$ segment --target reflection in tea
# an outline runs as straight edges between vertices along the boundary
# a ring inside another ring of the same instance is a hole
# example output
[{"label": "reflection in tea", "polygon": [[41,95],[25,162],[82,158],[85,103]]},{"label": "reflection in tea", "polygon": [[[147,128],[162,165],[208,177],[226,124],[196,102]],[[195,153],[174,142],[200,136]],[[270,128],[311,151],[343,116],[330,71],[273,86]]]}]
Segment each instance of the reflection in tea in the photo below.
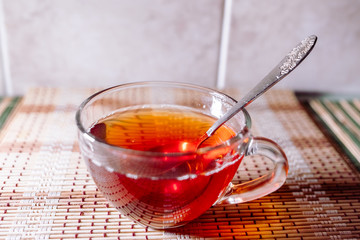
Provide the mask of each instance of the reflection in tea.
[{"label": "reflection in tea", "polygon": [[[143,224],[159,228],[176,226],[180,223],[184,224],[196,218],[213,205],[232,179],[243,157],[233,148],[222,148],[205,154],[192,153],[180,155],[176,157],[157,154],[156,161],[150,159],[148,163],[139,164],[138,168],[143,172],[152,171],[151,177],[139,176],[122,172],[122,169],[112,169],[106,168],[96,163],[96,159],[85,159],[92,176],[98,187],[109,201],[124,214]],[[214,123],[216,119],[188,109],[168,106],[169,107],[146,107],[116,112],[95,123],[89,131],[99,139],[109,144],[125,148],[142,151],[158,151],[159,147],[185,141],[190,142],[195,141]],[[230,127],[222,126],[215,134],[204,143],[204,147],[217,145],[236,135]]]}]

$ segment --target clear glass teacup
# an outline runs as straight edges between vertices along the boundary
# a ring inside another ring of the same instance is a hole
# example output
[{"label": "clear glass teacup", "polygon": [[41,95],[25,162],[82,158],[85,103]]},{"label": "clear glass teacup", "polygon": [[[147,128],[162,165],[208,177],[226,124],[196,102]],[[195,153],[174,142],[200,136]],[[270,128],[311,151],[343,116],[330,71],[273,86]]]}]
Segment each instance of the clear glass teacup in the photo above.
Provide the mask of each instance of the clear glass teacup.
[{"label": "clear glass teacup", "polygon": [[[140,82],[116,86],[99,92],[91,96],[82,103],[76,114],[80,149],[89,171],[94,181],[107,200],[124,215],[143,225],[158,229],[171,228],[181,226],[197,218],[214,204],[234,204],[254,200],[277,190],[284,183],[287,176],[288,164],[286,156],[281,148],[274,141],[260,137],[253,137],[250,132],[251,120],[247,111],[243,110],[230,120],[196,150],[187,150],[186,144],[196,141],[214,122],[236,103],[234,99],[220,92],[207,88],[188,84],[165,82]],[[235,185],[231,182],[243,158],[255,154],[265,156],[273,162],[274,166],[268,174],[251,181]],[[180,147],[166,147],[175,146],[178,142]]]}]

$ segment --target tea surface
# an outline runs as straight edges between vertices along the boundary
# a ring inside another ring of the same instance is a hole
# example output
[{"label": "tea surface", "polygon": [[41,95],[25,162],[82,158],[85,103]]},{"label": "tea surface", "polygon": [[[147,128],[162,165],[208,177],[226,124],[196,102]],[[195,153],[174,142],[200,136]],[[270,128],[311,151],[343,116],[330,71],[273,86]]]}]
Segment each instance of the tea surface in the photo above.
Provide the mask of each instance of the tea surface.
[{"label": "tea surface", "polygon": [[[160,228],[164,226],[170,227],[184,224],[196,218],[213,204],[231,181],[240,163],[242,158],[237,151],[229,148],[224,148],[219,151],[215,151],[210,154],[193,154],[175,157],[158,157],[154,160],[150,158],[137,165],[138,159],[111,159],[111,161],[133,161],[135,166],[143,171],[159,171],[152,177],[132,176],[121,171],[125,168],[117,169],[110,169],[93,163],[98,159],[85,159],[86,162],[95,182],[104,195],[120,212],[144,225],[150,225]],[[177,143],[183,141],[196,141],[214,123],[215,119],[199,113],[177,108],[141,108],[112,114],[96,123],[90,130],[93,135],[112,145],[143,151],[157,151],[160,146]],[[217,145],[235,135],[234,131],[223,125],[210,139],[205,142],[204,146]],[[232,162],[225,167],[216,168],[223,161]],[[200,174],[208,169],[216,169],[209,174]]]},{"label": "tea surface", "polygon": [[[91,128],[90,132],[99,138],[112,145],[136,150],[149,151],[156,151],[163,148],[158,146],[175,145],[184,142],[197,142],[202,135],[208,130],[215,121],[215,119],[203,114],[185,109],[179,108],[142,108],[121,112],[116,112],[101,120]],[[214,135],[203,144],[202,147],[218,145],[234,136],[234,131],[224,125],[216,131]],[[181,151],[181,147],[177,150]]]}]

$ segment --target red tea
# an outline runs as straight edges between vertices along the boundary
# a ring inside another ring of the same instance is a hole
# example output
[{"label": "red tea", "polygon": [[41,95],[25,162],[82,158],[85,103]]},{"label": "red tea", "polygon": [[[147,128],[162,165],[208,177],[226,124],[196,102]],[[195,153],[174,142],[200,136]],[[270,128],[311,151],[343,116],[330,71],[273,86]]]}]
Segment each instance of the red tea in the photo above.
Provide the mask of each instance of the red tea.
[{"label": "red tea", "polygon": [[[242,158],[237,151],[228,147],[207,152],[203,154],[189,153],[184,154],[166,155],[157,154],[140,158],[137,154],[130,155],[123,159],[114,159],[110,161],[125,161],[127,166],[132,164],[136,166],[138,174],[123,172],[125,168],[110,169],[99,164],[94,164],[98,159],[86,159],[90,171],[98,187],[109,201],[124,214],[145,225],[150,224],[154,227],[169,227],[183,224],[196,218],[209,208],[215,202],[231,180],[239,165]],[[200,113],[180,108],[152,108],[141,108],[114,113],[97,122],[89,131],[94,135],[109,144],[124,148],[142,151],[158,151],[165,148],[161,146],[174,145],[180,142],[195,142],[214,123],[216,119]],[[204,143],[201,147],[217,145],[236,135],[230,127],[222,126],[215,134]]]}]

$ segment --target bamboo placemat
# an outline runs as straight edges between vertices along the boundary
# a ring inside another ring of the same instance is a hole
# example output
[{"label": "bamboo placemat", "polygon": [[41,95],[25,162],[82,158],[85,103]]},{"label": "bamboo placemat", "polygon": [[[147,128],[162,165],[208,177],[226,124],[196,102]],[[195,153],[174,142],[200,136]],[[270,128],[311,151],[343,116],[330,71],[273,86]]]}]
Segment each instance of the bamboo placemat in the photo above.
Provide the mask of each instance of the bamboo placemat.
[{"label": "bamboo placemat", "polygon": [[7,97],[3,98],[0,98],[0,130],[5,124],[5,123],[11,119],[11,115],[19,102],[21,99],[21,97]]},{"label": "bamboo placemat", "polygon": [[317,119],[325,126],[329,134],[340,144],[342,148],[348,155],[356,167],[360,170],[360,98],[353,98],[349,99],[337,97],[322,97],[309,100],[309,106],[316,115]]},{"label": "bamboo placemat", "polygon": [[[347,157],[338,152],[309,116],[291,91],[271,91],[257,101],[248,109],[253,119],[253,131],[255,135],[260,135],[271,138],[281,145],[289,158],[290,168],[287,181],[277,192],[252,202],[236,205],[214,206],[197,219],[184,227],[167,231],[160,231],[142,227],[121,215],[105,200],[92,181],[81,158],[78,148],[74,116],[77,106],[95,90],[89,89],[53,89],[41,88],[32,90],[26,94],[0,132],[0,239],[162,239],[360,239],[360,182],[359,173],[348,164]],[[263,174],[270,167],[267,160],[260,157],[248,157],[242,164],[233,182],[238,182],[255,178]],[[233,91],[232,96],[237,97],[239,93]]]}]

